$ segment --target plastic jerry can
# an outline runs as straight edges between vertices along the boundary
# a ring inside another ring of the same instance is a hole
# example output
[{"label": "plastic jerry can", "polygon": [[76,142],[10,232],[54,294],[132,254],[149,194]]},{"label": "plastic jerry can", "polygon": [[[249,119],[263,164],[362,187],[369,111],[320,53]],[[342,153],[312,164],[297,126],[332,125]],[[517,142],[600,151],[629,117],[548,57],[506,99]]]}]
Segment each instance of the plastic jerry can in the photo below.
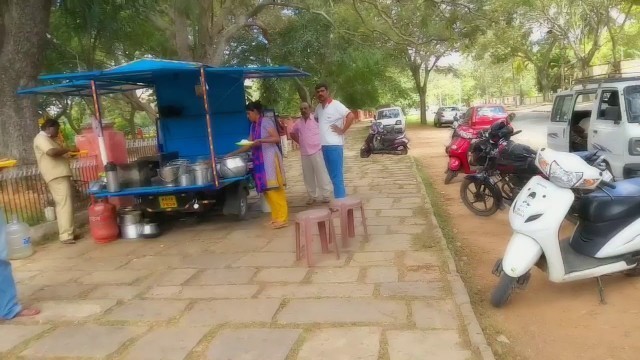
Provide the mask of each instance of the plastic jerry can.
[{"label": "plastic jerry can", "polygon": [[32,246],[29,226],[25,223],[19,222],[16,215],[14,215],[13,220],[6,228],[6,240],[8,251],[8,257],[10,260],[14,260],[26,258],[32,255],[34,251]]}]

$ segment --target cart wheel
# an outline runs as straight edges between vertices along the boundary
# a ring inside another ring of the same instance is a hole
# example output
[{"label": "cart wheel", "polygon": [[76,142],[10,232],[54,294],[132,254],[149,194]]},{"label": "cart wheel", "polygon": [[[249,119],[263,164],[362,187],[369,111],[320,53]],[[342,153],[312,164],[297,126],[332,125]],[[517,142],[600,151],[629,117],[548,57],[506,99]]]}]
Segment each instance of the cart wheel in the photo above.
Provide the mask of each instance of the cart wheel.
[{"label": "cart wheel", "polygon": [[223,215],[229,215],[233,216],[238,220],[242,220],[246,219],[248,211],[248,187],[246,183],[242,183],[235,186],[231,185],[227,187],[225,195],[223,210]]},{"label": "cart wheel", "polygon": [[242,220],[246,219],[248,210],[248,206],[247,191],[244,190],[246,189],[242,187],[239,189],[238,204],[238,211],[237,218],[238,220]]}]

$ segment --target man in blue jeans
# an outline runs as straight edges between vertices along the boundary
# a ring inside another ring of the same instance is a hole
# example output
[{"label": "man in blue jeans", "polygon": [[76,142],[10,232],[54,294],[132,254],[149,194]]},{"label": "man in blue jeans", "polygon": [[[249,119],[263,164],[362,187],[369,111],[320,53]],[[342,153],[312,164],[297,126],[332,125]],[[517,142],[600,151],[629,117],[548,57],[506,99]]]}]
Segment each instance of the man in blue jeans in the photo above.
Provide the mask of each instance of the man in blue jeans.
[{"label": "man in blue jeans", "polygon": [[340,102],[331,98],[328,86],[322,83],[315,86],[316,96],[319,102],[315,111],[315,118],[318,122],[320,130],[322,150],[325,163],[330,178],[333,185],[335,199],[340,199],[346,197],[346,192],[344,182],[343,155],[344,139],[344,135],[354,121],[354,116],[352,112]]}]

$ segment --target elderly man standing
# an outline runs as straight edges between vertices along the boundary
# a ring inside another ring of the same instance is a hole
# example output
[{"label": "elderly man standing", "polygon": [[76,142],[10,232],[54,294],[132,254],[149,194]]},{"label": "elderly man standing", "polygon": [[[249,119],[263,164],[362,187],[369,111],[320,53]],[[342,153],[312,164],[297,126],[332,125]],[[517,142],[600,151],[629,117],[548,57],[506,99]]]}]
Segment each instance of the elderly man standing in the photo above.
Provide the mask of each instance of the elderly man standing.
[{"label": "elderly man standing", "polygon": [[52,119],[46,119],[41,128],[42,131],[34,138],[34,150],[40,172],[46,183],[53,197],[55,204],[57,221],[59,230],[59,239],[62,243],[69,244],[75,243],[76,239],[74,232],[74,217],[72,197],[72,187],[71,180],[72,174],[67,154],[74,150],[68,149],[63,147],[54,140],[58,137],[60,128],[59,121]]},{"label": "elderly man standing", "polygon": [[319,102],[316,108],[315,112],[320,128],[321,140],[323,155],[328,172],[333,185],[335,199],[340,199],[346,197],[346,192],[344,182],[343,155],[344,139],[344,135],[354,121],[354,116],[352,112],[340,102],[331,98],[327,84],[318,84],[315,88],[317,98]]},{"label": "elderly man standing", "polygon": [[290,133],[293,140],[300,144],[300,150],[304,181],[309,197],[306,205],[311,205],[319,200],[328,204],[331,190],[331,185],[330,180],[323,157],[319,124],[311,113],[310,105],[304,101],[300,106],[301,118],[294,125]]}]

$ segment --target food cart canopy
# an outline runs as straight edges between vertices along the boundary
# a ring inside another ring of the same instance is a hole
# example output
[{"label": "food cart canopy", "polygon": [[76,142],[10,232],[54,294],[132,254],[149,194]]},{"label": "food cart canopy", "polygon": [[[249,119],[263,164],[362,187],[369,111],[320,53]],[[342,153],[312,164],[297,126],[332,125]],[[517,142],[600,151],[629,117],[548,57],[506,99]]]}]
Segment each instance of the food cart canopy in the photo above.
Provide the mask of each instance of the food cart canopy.
[{"label": "food cart canopy", "polygon": [[18,94],[26,95],[31,94],[79,96],[92,96],[90,80],[95,81],[97,90],[101,94],[109,94],[130,91],[155,86],[157,82],[175,76],[199,76],[200,68],[204,67],[208,78],[215,80],[216,76],[234,77],[244,79],[276,78],[289,77],[303,77],[309,74],[296,68],[285,66],[249,67],[213,67],[199,63],[156,59],[141,59],[105,70],[84,72],[42,75],[38,79],[48,82],[60,82],[55,84],[19,90]]}]

